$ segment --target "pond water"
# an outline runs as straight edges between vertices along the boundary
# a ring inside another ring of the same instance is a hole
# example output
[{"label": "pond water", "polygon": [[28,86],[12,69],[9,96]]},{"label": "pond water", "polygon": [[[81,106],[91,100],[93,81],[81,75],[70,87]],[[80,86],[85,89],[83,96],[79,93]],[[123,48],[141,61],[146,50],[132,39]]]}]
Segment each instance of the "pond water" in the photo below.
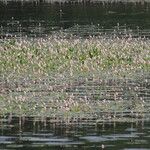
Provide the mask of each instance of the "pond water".
[{"label": "pond water", "polygon": [[27,149],[34,150],[47,150],[51,149],[60,150],[72,150],[70,149],[77,150],[77,149],[84,150],[98,150],[102,149],[113,150],[150,150],[150,122],[144,122],[126,123],[120,123],[114,122],[100,123],[96,125],[92,125],[82,124],[76,126],[69,124],[52,124],[49,119],[41,121],[35,118],[18,118],[12,117],[14,118],[1,118],[0,129],[0,149],[23,150]]},{"label": "pond water", "polygon": [[126,3],[120,2],[116,3],[88,2],[76,3],[78,2],[57,2],[29,1],[24,2],[14,1],[0,1],[0,34],[2,37],[6,35],[10,36],[13,35],[22,36],[26,35],[33,36],[42,36],[53,33],[55,31],[62,30],[70,33],[84,35],[112,33],[119,33],[125,35],[125,34],[133,32],[135,36],[148,36],[149,38],[150,32],[150,3]]}]

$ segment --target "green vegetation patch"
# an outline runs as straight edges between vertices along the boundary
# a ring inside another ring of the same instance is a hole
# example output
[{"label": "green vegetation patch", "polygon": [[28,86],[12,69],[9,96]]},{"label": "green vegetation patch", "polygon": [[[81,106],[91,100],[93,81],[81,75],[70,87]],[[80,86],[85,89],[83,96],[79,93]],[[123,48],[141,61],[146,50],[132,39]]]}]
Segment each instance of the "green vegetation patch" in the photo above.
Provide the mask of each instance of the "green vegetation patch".
[{"label": "green vegetation patch", "polygon": [[150,40],[128,39],[102,39],[98,38],[82,39],[61,39],[47,38],[49,39],[44,39],[26,40],[28,39],[17,40],[13,39],[9,40],[1,41],[1,45],[0,62],[1,74],[6,76],[10,76],[10,72],[17,75],[27,74],[36,75],[43,75],[53,73],[59,73],[63,74],[67,71],[70,75],[76,74],[82,72],[89,72],[106,70],[110,70],[117,74],[120,74],[129,70],[133,72],[136,70],[142,70],[140,69],[149,70],[150,68]]},{"label": "green vegetation patch", "polygon": [[66,39],[50,37],[46,39],[16,39],[0,40],[0,65],[1,85],[0,90],[1,94],[0,99],[0,115],[11,114],[25,116],[49,116],[49,117],[62,115],[67,117],[72,116],[90,116],[104,112],[117,114],[116,113],[126,112],[131,113],[135,112],[140,113],[150,112],[148,100],[149,88],[150,58],[150,39],[138,39],[130,38],[126,39],[112,38],[112,39],[97,37],[93,37],[86,39],[71,38]]}]

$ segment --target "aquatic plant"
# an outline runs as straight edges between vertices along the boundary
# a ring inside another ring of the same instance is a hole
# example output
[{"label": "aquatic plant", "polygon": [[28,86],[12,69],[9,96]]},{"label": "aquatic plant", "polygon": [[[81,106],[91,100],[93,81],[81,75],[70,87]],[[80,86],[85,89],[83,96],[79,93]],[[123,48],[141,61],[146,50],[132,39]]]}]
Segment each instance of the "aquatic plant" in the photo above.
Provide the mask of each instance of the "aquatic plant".
[{"label": "aquatic plant", "polygon": [[52,72],[59,73],[67,72],[71,75],[81,72],[89,72],[107,70],[111,70],[115,74],[122,74],[131,70],[133,71],[142,70],[140,69],[149,70],[150,65],[149,62],[150,47],[149,40],[135,39],[130,38],[126,39],[119,39],[115,38],[109,39],[96,38],[82,39],[62,39],[55,37],[50,37],[46,39],[39,38],[41,39],[25,39],[17,40],[15,39],[1,40],[1,48],[0,46],[1,51],[0,55],[1,61],[1,72],[3,75],[8,73],[10,77],[13,73],[22,74],[40,75],[49,74]]},{"label": "aquatic plant", "polygon": [[[68,38],[53,35],[47,38],[40,38],[36,39],[26,38],[1,40],[0,51],[1,84],[0,111],[0,115],[11,114],[18,116],[33,116],[54,117],[59,116],[68,118],[75,117],[79,117],[84,118],[89,116],[95,116],[100,119],[105,118],[116,118],[122,116],[124,116],[123,113],[134,117],[136,113],[140,116],[150,112],[148,98],[149,90],[148,86],[149,82],[150,60],[150,43],[149,39],[135,39],[131,37],[127,38],[116,38],[94,37],[90,37],[86,39],[78,38],[72,36]],[[108,115],[101,115],[106,111]]]}]

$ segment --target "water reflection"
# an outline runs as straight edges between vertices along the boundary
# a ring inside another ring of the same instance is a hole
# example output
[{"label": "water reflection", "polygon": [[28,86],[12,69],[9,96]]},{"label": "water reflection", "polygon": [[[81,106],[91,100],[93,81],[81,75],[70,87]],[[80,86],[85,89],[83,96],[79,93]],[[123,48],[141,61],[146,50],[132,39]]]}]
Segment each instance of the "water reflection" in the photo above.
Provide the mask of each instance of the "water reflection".
[{"label": "water reflection", "polygon": [[96,125],[91,126],[87,124],[82,125],[78,124],[79,125],[73,125],[55,124],[51,123],[49,119],[45,119],[44,122],[39,119],[35,118],[26,118],[22,119],[21,125],[19,119],[20,118],[13,117],[11,121],[7,119],[1,118],[0,129],[0,149],[18,149],[20,150],[28,148],[33,149],[39,149],[43,150],[50,149],[93,149],[116,149],[114,150],[121,149],[145,149],[149,149],[150,147],[149,143],[150,137],[149,129],[150,122],[123,123],[112,122],[108,122]]}]

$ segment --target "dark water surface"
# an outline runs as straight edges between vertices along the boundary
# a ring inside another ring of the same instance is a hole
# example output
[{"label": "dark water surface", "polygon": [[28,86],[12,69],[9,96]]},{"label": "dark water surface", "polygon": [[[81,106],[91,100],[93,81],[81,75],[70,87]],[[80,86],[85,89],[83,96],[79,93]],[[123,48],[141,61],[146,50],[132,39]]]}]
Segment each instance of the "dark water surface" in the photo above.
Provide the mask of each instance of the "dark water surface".
[{"label": "dark water surface", "polygon": [[0,32],[1,36],[8,35],[10,36],[15,34],[19,36],[27,35],[34,36],[42,36],[46,34],[50,34],[54,31],[57,31],[61,29],[66,29],[66,32],[72,33],[89,34],[107,33],[111,32],[115,33],[119,30],[122,34],[126,34],[126,29],[129,32],[133,32],[129,29],[132,29],[136,35],[141,35],[150,36],[150,3],[124,3],[120,2],[116,3],[89,2],[79,3],[73,2],[72,4],[71,2],[57,3],[59,2],[51,3],[39,1],[35,2],[20,2],[8,1],[7,3],[0,1],[0,27],[1,25]]},{"label": "dark water surface", "polygon": [[75,126],[70,124],[58,124],[54,124],[50,123],[48,119],[43,122],[35,118],[22,118],[19,122],[19,118],[7,119],[1,119],[0,128],[0,149],[4,149],[23,150],[27,149],[34,150],[50,150],[48,149],[57,150],[72,150],[70,149],[78,150],[76,149],[85,150],[98,150],[102,149],[111,150],[150,150],[150,122],[145,122],[125,123],[110,123],[112,122],[102,123],[98,124],[97,126],[93,124],[93,125],[80,124]]}]

